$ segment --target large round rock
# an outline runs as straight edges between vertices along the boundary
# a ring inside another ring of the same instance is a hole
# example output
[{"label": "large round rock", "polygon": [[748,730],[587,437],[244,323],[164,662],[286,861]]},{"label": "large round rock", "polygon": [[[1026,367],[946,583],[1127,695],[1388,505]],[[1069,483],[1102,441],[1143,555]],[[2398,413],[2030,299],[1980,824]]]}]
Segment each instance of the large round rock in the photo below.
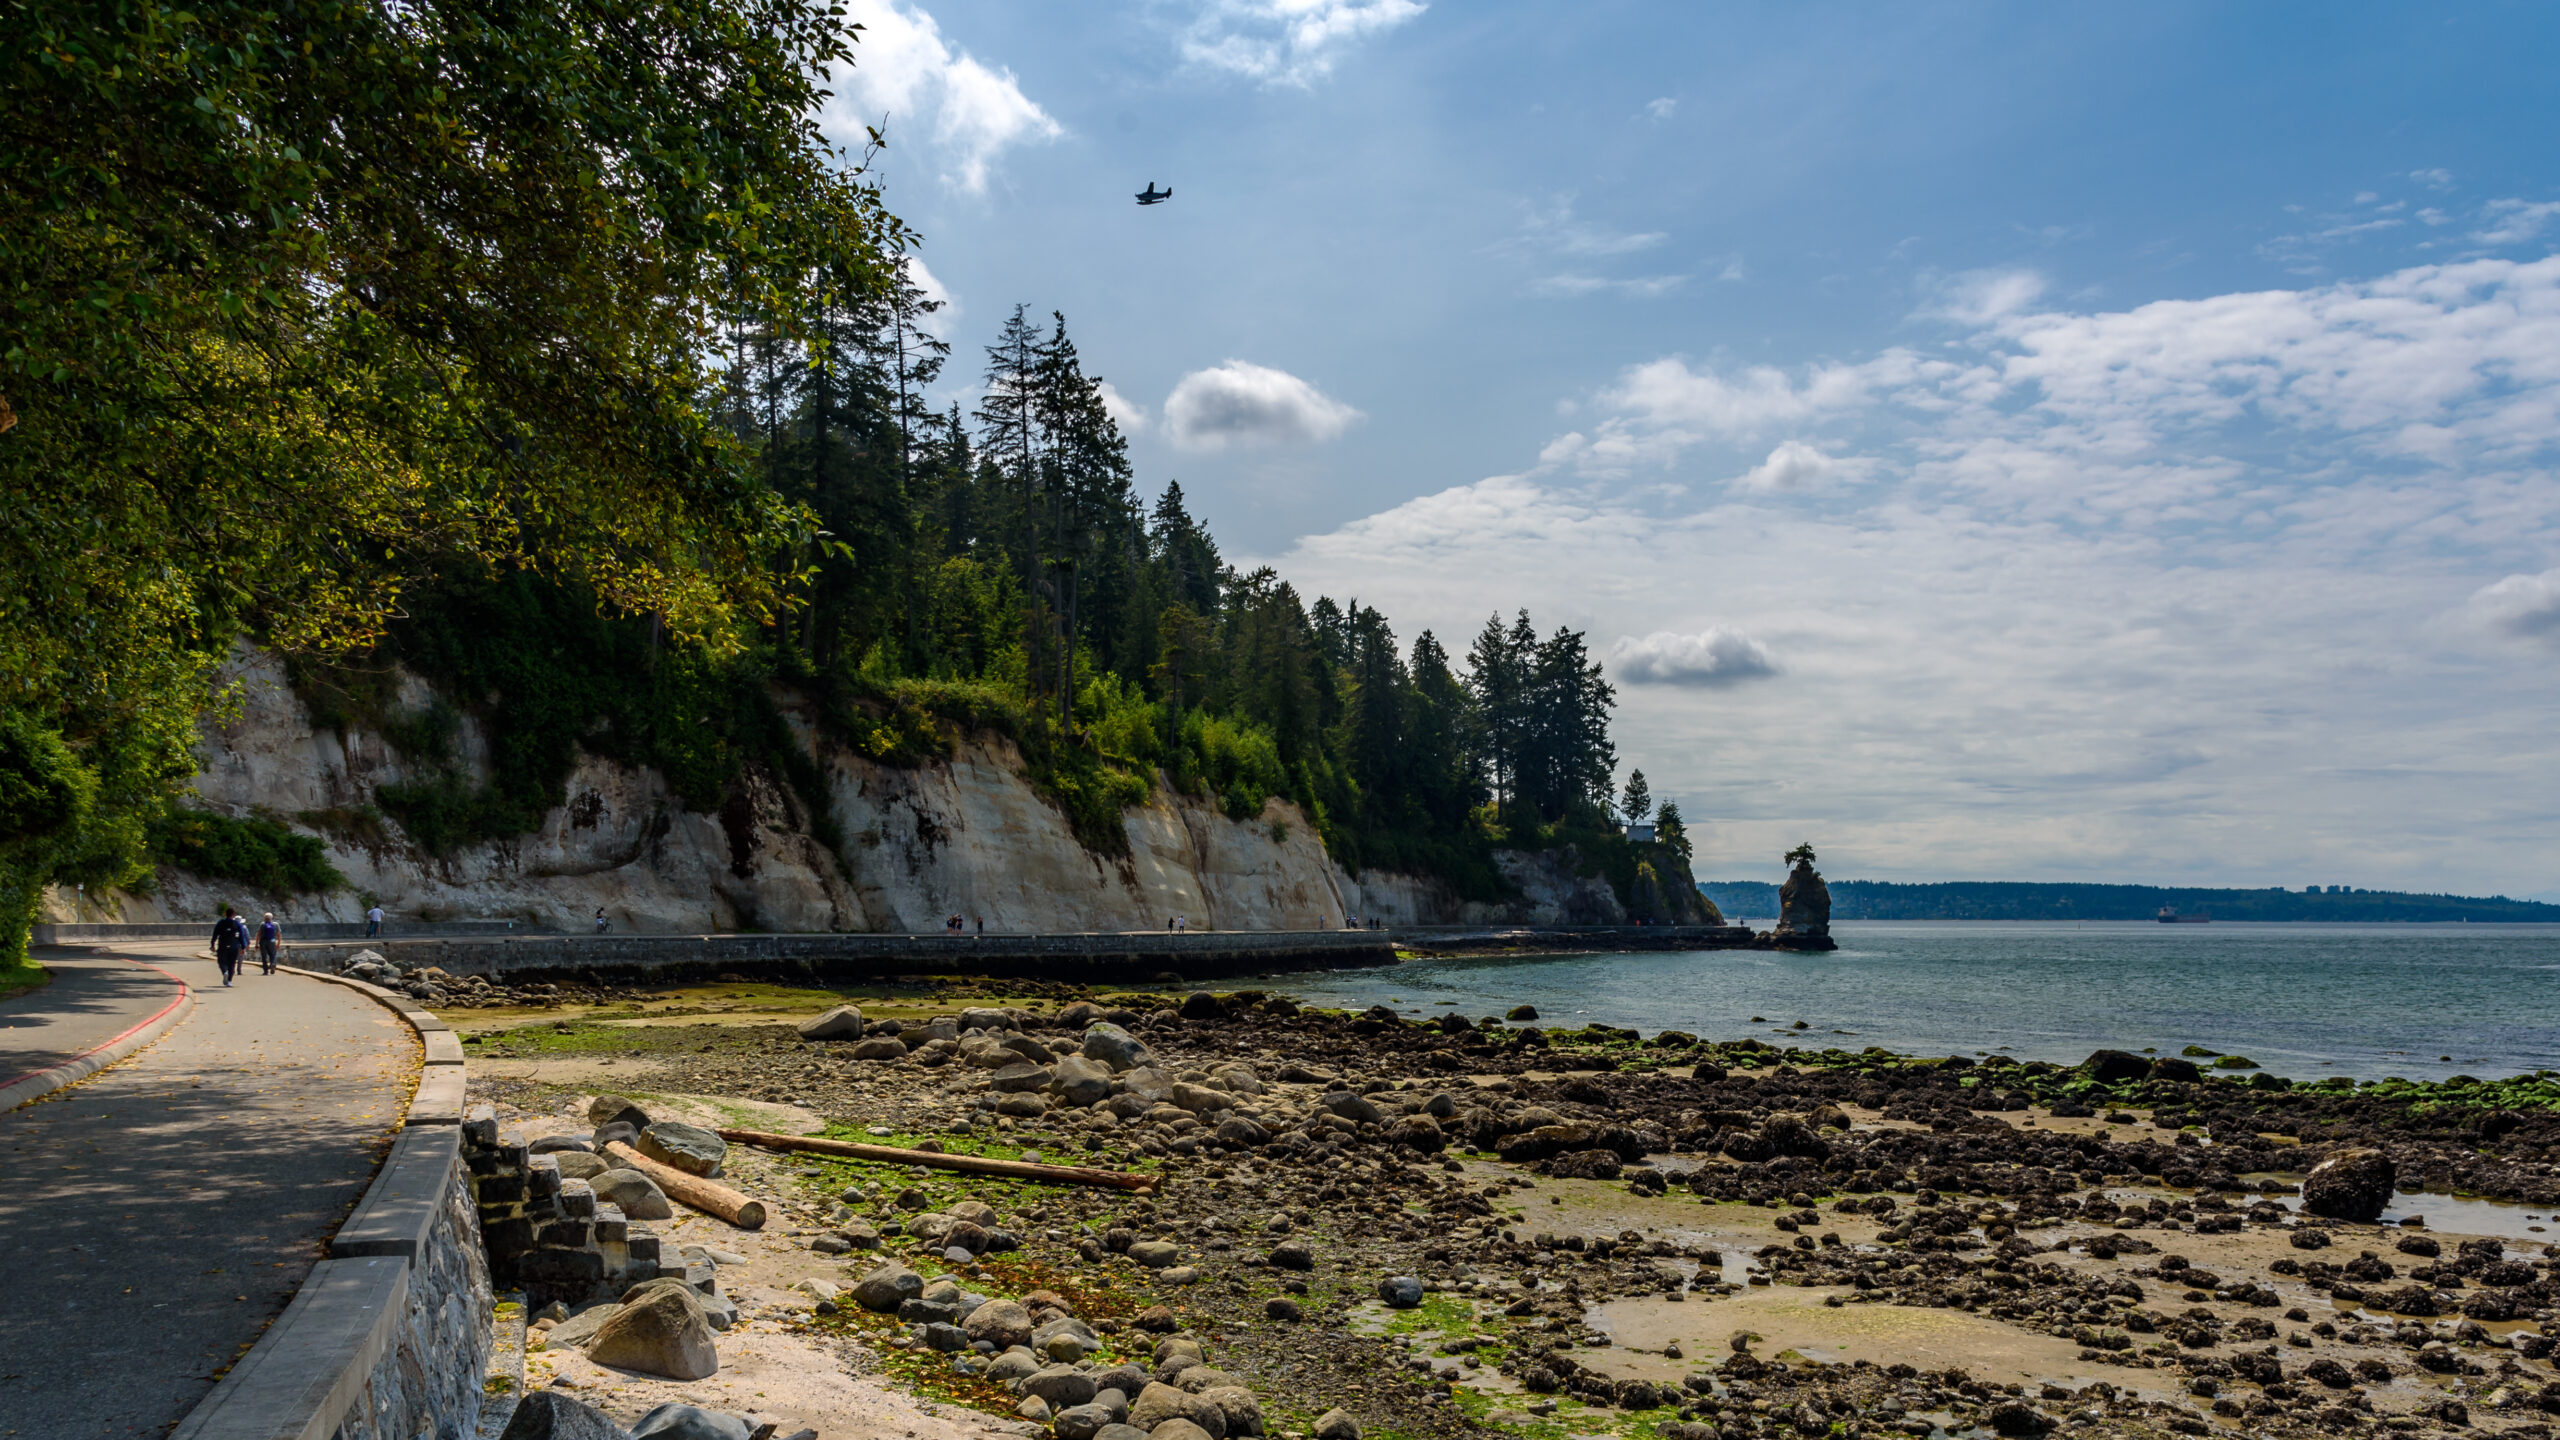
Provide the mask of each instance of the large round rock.
[{"label": "large round rock", "polygon": [[707,1176],[716,1173],[725,1157],[727,1144],[719,1135],[705,1128],[671,1120],[662,1120],[652,1124],[640,1133],[635,1148],[651,1159],[694,1175]]},{"label": "large round rock", "polygon": [[858,1008],[849,1005],[834,1007],[799,1025],[798,1033],[802,1039],[810,1041],[849,1041],[861,1038],[864,1030],[864,1017]]},{"label": "large round rock", "polygon": [[599,1200],[617,1205],[629,1220],[665,1220],[673,1218],[674,1213],[668,1200],[654,1180],[639,1171],[627,1169],[612,1169],[589,1177],[588,1183]]},{"label": "large round rock", "polygon": [[921,1295],[924,1288],[923,1276],[902,1264],[891,1263],[873,1270],[856,1282],[852,1289],[853,1298],[866,1310],[876,1313],[895,1313],[904,1300]]},{"label": "large round rock", "polygon": [[718,1371],[718,1361],[710,1327],[700,1307],[679,1286],[655,1289],[619,1310],[601,1326],[587,1354],[596,1364],[684,1381],[704,1379]]},{"label": "large round rock", "polygon": [[2311,1214],[2358,1223],[2378,1222],[2393,1193],[2396,1179],[2395,1163],[2380,1151],[2367,1148],[2354,1148],[2338,1152],[2313,1167],[2302,1184],[2302,1209]]}]

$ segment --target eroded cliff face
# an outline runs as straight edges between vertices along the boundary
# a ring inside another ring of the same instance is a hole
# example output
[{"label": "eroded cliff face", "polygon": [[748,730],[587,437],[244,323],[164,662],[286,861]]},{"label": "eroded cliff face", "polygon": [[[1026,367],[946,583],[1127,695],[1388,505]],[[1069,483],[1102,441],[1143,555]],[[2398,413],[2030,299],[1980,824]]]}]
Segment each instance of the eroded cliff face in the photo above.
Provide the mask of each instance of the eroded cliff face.
[{"label": "eroded cliff face", "polygon": [[[54,896],[49,919],[195,919],[230,903],[290,920],[360,920],[371,898],[404,919],[511,919],[546,928],[585,930],[600,907],[617,931],[938,931],[952,912],[995,932],[1159,929],[1176,915],[1198,928],[1317,929],[1340,926],[1344,912],[1319,838],[1292,804],[1276,801],[1246,823],[1162,787],[1127,817],[1128,857],[1096,857],[1075,839],[1062,814],[1031,788],[1009,743],[963,745],[951,762],[904,769],[821,749],[845,854],[817,842],[799,799],[767,776],[751,771],[715,813],[687,812],[661,775],[582,755],[566,786],[567,799],[530,834],[431,856],[367,813],[378,787],[416,776],[416,769],[379,735],[315,729],[274,658],[252,652],[235,667],[241,704],[229,721],[208,725],[200,747],[199,804],[230,815],[263,811],[324,839],[351,887],[325,896],[256,896],[237,884],[163,869],[153,895]],[[458,763],[477,780],[486,776],[486,739],[466,716],[455,744]],[[412,679],[400,699],[414,708],[432,697]]]},{"label": "eroded cliff face", "polygon": [[[505,919],[552,930],[586,930],[600,908],[616,931],[940,931],[953,913],[969,928],[1016,934],[1160,929],[1179,916],[1195,929],[1329,930],[1354,915],[1395,924],[1623,923],[1628,915],[1604,878],[1578,876],[1567,852],[1501,853],[1496,857],[1521,898],[1500,904],[1461,901],[1437,880],[1373,871],[1354,879],[1334,864],[1298,807],[1277,799],[1245,822],[1161,785],[1124,818],[1128,855],[1098,856],[1076,840],[1064,816],[1029,784],[1010,741],[968,740],[949,761],[898,768],[816,743],[843,852],[817,841],[800,798],[765,774],[750,771],[716,812],[689,812],[659,774],[581,755],[559,806],[532,833],[439,856],[421,851],[372,808],[378,787],[419,777],[419,769],[377,734],[316,729],[274,657],[250,651],[235,666],[240,705],[227,721],[207,724],[199,750],[198,804],[229,815],[267,814],[324,839],[350,887],[324,896],[257,896],[241,885],[163,868],[153,894],[50,897],[48,920],[202,919],[228,903],[290,921],[358,920],[375,900],[401,920]],[[477,781],[487,777],[487,739],[467,715],[455,740],[456,762]],[[434,697],[412,678],[399,699],[413,709]]]}]

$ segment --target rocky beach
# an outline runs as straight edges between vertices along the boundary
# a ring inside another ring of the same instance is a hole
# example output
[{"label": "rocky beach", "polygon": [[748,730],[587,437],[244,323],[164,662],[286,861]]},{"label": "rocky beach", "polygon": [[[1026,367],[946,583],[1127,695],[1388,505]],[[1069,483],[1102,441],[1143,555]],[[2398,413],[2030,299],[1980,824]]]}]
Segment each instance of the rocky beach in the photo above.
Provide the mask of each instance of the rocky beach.
[{"label": "rocky beach", "polygon": [[[507,994],[415,976],[469,1034],[475,1085],[511,1136],[589,1173],[695,1266],[694,1309],[720,1313],[715,1374],[689,1382],[605,1362],[590,1298],[537,1318],[525,1382],[631,1421],[658,1403],[722,1403],[830,1434],[868,1433],[893,1414],[916,1432],[1102,1440],[1453,1435],[1735,1437],[1803,1435],[2549,1435],[2560,1401],[2544,1329],[2560,1296],[2542,1226],[2559,1200],[2560,1080],[2298,1084],[2196,1058],[2102,1050],[2080,1065],[1897,1055],[1608,1028],[1548,1029],[1533,1012],[1432,1020],[1307,1009],[1274,992],[1088,995],[1010,985],[852,998],[740,985],[712,995]],[[694,1163],[768,1205],[772,1219],[750,1233],[649,1196],[597,1149],[603,1125],[647,1121],[710,1137]],[[935,1152],[1090,1167],[1146,1178],[1141,1192],[938,1169]],[[823,1136],[911,1152],[917,1166],[757,1147],[746,1133]],[[2478,1235],[2413,1215],[2433,1193],[2499,1219]]]}]

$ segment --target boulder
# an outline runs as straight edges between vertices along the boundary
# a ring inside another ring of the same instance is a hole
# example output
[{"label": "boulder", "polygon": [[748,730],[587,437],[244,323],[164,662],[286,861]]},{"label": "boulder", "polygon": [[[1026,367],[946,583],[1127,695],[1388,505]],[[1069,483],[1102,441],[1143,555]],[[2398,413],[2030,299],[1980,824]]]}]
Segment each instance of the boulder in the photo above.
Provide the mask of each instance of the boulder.
[{"label": "boulder", "polygon": [[2094,1052],[2080,1067],[2100,1083],[2112,1084],[2144,1079],[2150,1074],[2151,1062],[2143,1056],[2116,1049],[2102,1049]]},{"label": "boulder", "polygon": [[1083,1035],[1082,1052],[1085,1057],[1103,1064],[1116,1073],[1125,1072],[1152,1063],[1153,1056],[1146,1046],[1117,1024],[1101,1022],[1087,1027]]},{"label": "boulder", "polygon": [[1381,1280],[1377,1288],[1378,1298],[1391,1309],[1411,1309],[1420,1305],[1425,1294],[1421,1280],[1411,1276],[1393,1276]]},{"label": "boulder", "polygon": [[2312,1168],[2301,1185],[2302,1207],[2305,1213],[2358,1223],[2378,1222],[2394,1191],[2396,1176],[2394,1161],[2380,1151],[2361,1147],[2338,1151]]},{"label": "boulder", "polygon": [[499,1440],[633,1440],[632,1436],[610,1418],[559,1391],[545,1388],[526,1394],[513,1411]]},{"label": "boulder", "polygon": [[834,1007],[799,1025],[798,1034],[805,1041],[819,1041],[857,1040],[863,1037],[864,1021],[862,1013],[857,1007],[846,1005]]},{"label": "boulder", "polygon": [[[1195,1427],[1212,1440],[1224,1440],[1224,1413],[1216,1406],[1163,1382],[1149,1382],[1130,1406],[1128,1424],[1152,1434],[1167,1434],[1166,1426]],[[1172,1434],[1184,1434],[1187,1430],[1174,1430]]]},{"label": "boulder", "polygon": [[1057,1024],[1070,1030],[1081,1031],[1103,1019],[1105,1012],[1101,1007],[1089,1001],[1076,1001],[1060,1009],[1054,1018]]},{"label": "boulder", "polygon": [[710,1325],[700,1306],[679,1286],[651,1289],[637,1300],[622,1307],[600,1327],[587,1355],[597,1364],[685,1381],[704,1379],[718,1371],[718,1359]]},{"label": "boulder", "polygon": [[895,1313],[903,1301],[920,1296],[924,1288],[923,1277],[903,1264],[891,1263],[874,1269],[855,1282],[851,1292],[854,1300],[866,1310],[878,1313]]},{"label": "boulder", "polygon": [[1312,1271],[1315,1261],[1311,1247],[1301,1240],[1288,1240],[1278,1245],[1269,1252],[1267,1262],[1274,1268],[1302,1272]]},{"label": "boulder", "polygon": [[1809,860],[1799,860],[1780,888],[1780,916],[1774,935],[1782,939],[1818,940],[1828,938],[1831,898],[1826,884]]},{"label": "boulder", "polygon": [[671,1204],[655,1181],[635,1170],[617,1168],[600,1172],[587,1178],[599,1201],[613,1204],[622,1210],[627,1219],[647,1221],[673,1219],[674,1213]]},{"label": "boulder", "polygon": [[726,1155],[727,1143],[712,1130],[678,1121],[660,1120],[643,1129],[634,1148],[651,1159],[693,1175],[708,1176],[717,1172]]},{"label": "boulder", "polygon": [[1264,1432],[1264,1419],[1258,1404],[1248,1389],[1236,1385],[1223,1385],[1198,1391],[1198,1400],[1217,1406],[1225,1419],[1225,1433],[1230,1437],[1245,1436],[1261,1436]]},{"label": "boulder", "polygon": [[1119,1081],[1124,1093],[1149,1104],[1170,1102],[1174,1081],[1151,1063],[1130,1069],[1119,1076]]},{"label": "boulder", "polygon": [[639,1127],[627,1121],[615,1121],[598,1127],[593,1133],[592,1143],[600,1153],[613,1143],[635,1143],[639,1133]]},{"label": "boulder", "polygon": [[1217,1143],[1232,1149],[1259,1148],[1270,1141],[1269,1132],[1258,1122],[1239,1116],[1234,1116],[1220,1123],[1213,1135]]},{"label": "boulder", "polygon": [[529,1142],[526,1147],[528,1154],[593,1153],[593,1145],[590,1139],[572,1134],[561,1133],[538,1137]]},{"label": "boulder", "polygon": [[1445,1134],[1436,1120],[1427,1114],[1401,1116],[1386,1127],[1384,1137],[1387,1142],[1425,1153],[1437,1153],[1445,1148],[1447,1141]]},{"label": "boulder", "polygon": [[1045,1066],[1022,1061],[1017,1061],[997,1069],[989,1078],[992,1087],[996,1092],[1008,1094],[1033,1092],[1048,1089],[1055,1073]]},{"label": "boulder", "polygon": [[1188,1417],[1171,1417],[1160,1422],[1147,1433],[1156,1440],[1221,1440],[1218,1436]]},{"label": "boulder", "polygon": [[619,1168],[615,1162],[586,1151],[554,1151],[555,1166],[562,1179],[588,1180],[607,1171]]},{"label": "boulder", "polygon": [[1177,1082],[1172,1088],[1171,1100],[1173,1104],[1196,1115],[1203,1115],[1234,1109],[1237,1103],[1234,1097],[1226,1092],[1188,1082]]},{"label": "boulder", "polygon": [[642,1416],[631,1428],[632,1440],[751,1440],[756,1428],[740,1416],[678,1402],[660,1404]]},{"label": "boulder", "polygon": [[[1032,1337],[1034,1327],[1029,1310],[1019,1302],[1007,1299],[990,1300],[969,1312],[962,1323],[973,1341],[990,1342],[1002,1351],[1028,1343]],[[1083,1403],[1070,1400],[1067,1404]]]},{"label": "boulder", "polygon": [[877,1036],[856,1041],[848,1051],[850,1058],[859,1061],[893,1061],[903,1059],[908,1053],[908,1046],[899,1037]]},{"label": "boulder", "polygon": [[546,1348],[582,1348],[591,1341],[602,1324],[622,1308],[619,1303],[609,1302],[590,1306],[553,1326],[543,1337]]},{"label": "boulder", "polygon": [[1600,1149],[1567,1152],[1551,1158],[1544,1166],[1545,1173],[1557,1178],[1608,1180],[1618,1178],[1621,1170],[1621,1162],[1616,1152]]},{"label": "boulder", "polygon": [[958,1025],[961,1030],[978,1029],[994,1032],[1007,1032],[1016,1028],[1014,1018],[1004,1009],[988,1007],[971,1007],[963,1010],[958,1019]]},{"label": "boulder", "polygon": [[1225,1006],[1213,993],[1199,990],[1187,996],[1177,1011],[1182,1019],[1196,1021],[1221,1019],[1225,1014]]},{"label": "boulder", "polygon": [[2032,1437],[2045,1435],[2053,1428],[2053,1420],[2037,1408],[2019,1400],[2006,1400],[1992,1407],[1985,1419],[1990,1429],[2001,1437]]},{"label": "boulder", "polygon": [[1018,1386],[1021,1393],[1039,1397],[1050,1404],[1054,1411],[1091,1403],[1099,1389],[1090,1375],[1065,1364],[1053,1364],[1023,1379]]},{"label": "boulder", "polygon": [[599,1127],[616,1122],[632,1124],[635,1129],[646,1127],[651,1118],[633,1102],[626,1097],[614,1094],[598,1095],[588,1103],[586,1113],[589,1125]]},{"label": "boulder", "polygon": [[1091,1403],[1059,1409],[1054,1415],[1052,1425],[1058,1440],[1093,1440],[1102,1429],[1113,1424],[1111,1408]]},{"label": "boulder", "polygon": [[1361,1431],[1357,1421],[1341,1408],[1334,1408],[1317,1417],[1309,1431],[1314,1440],[1360,1440]]},{"label": "boulder", "polygon": [[1005,1095],[993,1108],[997,1114],[1010,1117],[1035,1119],[1047,1114],[1048,1100],[1038,1093],[1014,1093]]},{"label": "boulder", "polygon": [[1130,1259],[1143,1266],[1159,1269],[1177,1264],[1181,1253],[1179,1246],[1165,1240],[1145,1240],[1133,1243],[1126,1252]]},{"label": "boulder", "polygon": [[1506,1012],[1505,1019],[1514,1022],[1526,1022],[1541,1019],[1540,1014],[1534,1005],[1524,1003],[1513,1007]]},{"label": "boulder", "polygon": [[1099,1062],[1079,1054],[1062,1057],[1052,1068],[1051,1091],[1069,1105],[1081,1108],[1099,1103],[1109,1098],[1111,1091],[1111,1070]]},{"label": "boulder", "polygon": [[1383,1113],[1376,1104],[1364,1096],[1348,1091],[1332,1091],[1321,1096],[1318,1103],[1327,1112],[1360,1124],[1377,1124],[1383,1122]]},{"label": "boulder", "polygon": [[2163,1056],[2152,1060],[2147,1071],[2147,1079],[2184,1083],[2200,1082],[2204,1072],[2193,1062],[2179,1057]]}]

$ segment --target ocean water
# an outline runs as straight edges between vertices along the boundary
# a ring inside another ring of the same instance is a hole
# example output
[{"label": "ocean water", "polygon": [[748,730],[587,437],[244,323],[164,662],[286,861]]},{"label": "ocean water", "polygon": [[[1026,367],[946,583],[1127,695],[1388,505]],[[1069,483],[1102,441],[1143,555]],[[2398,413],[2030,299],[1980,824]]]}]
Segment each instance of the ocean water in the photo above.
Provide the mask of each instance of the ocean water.
[{"label": "ocean water", "polygon": [[1749,1036],[1810,1048],[1875,1046],[1910,1054],[1991,1054],[2075,1064],[2102,1046],[2174,1054],[2190,1043],[2247,1057],[2278,1076],[2437,1079],[2460,1073],[2490,1079],[2560,1067],[2560,926],[2077,923],[1849,922],[1834,926],[1840,950],[1824,954],[1736,951],[1489,957],[1408,962],[1384,970],[1308,972],[1268,977],[1264,984],[1316,1004],[1361,1007],[1382,1003],[1419,1017],[1456,1009],[1476,1018],[1532,1003],[1547,1025],[1607,1024],[1652,1032],[1673,1028],[1724,1041]]}]

